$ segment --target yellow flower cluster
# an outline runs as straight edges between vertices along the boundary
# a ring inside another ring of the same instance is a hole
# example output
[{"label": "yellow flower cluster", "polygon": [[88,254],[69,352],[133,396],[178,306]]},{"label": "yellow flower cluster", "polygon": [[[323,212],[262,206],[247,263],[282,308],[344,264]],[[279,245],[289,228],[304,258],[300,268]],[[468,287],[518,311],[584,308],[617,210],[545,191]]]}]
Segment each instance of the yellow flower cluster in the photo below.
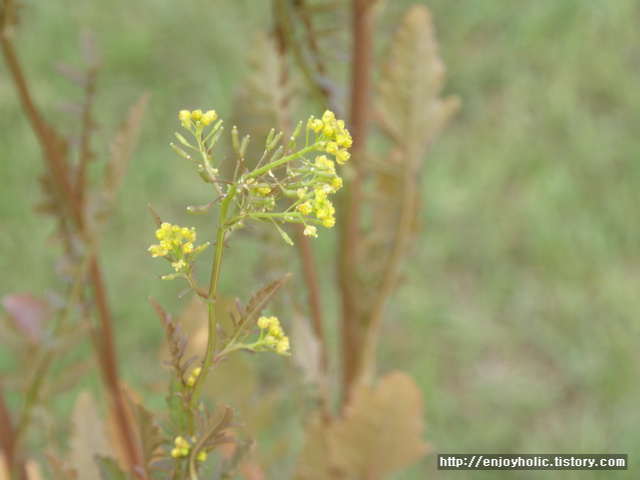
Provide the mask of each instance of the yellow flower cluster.
[{"label": "yellow flower cluster", "polygon": [[284,333],[279,321],[276,317],[267,317],[263,316],[258,319],[257,324],[261,330],[267,330],[267,334],[264,338],[264,342],[267,346],[275,349],[280,355],[288,355],[289,347],[289,338]]},{"label": "yellow flower cluster", "polygon": [[[314,190],[314,197],[313,201],[309,200],[298,205],[298,209],[305,215],[315,213],[317,219],[321,220],[323,225],[327,228],[332,228],[335,224],[335,209],[331,201],[327,199],[327,194],[335,192],[335,190],[330,184],[325,184],[325,185]],[[306,227],[304,234],[308,236],[316,236],[315,228]]]},{"label": "yellow flower cluster", "polygon": [[322,119],[309,118],[308,127],[316,132],[321,134],[327,141],[324,148],[327,153],[334,155],[338,164],[342,165],[349,160],[350,155],[347,149],[351,147],[353,142],[350,134],[346,128],[343,120],[337,120],[334,113],[328,110],[323,114]]},{"label": "yellow flower cluster", "polygon": [[189,387],[193,387],[195,384],[202,370],[201,367],[194,368],[191,374],[188,378],[186,383]]},{"label": "yellow flower cluster", "polygon": [[199,109],[193,111],[185,110],[181,110],[179,113],[179,118],[185,128],[189,128],[193,124],[196,126],[207,126],[214,122],[217,118],[217,114],[214,110],[210,110],[204,113]]},{"label": "yellow flower cluster", "polygon": [[[181,436],[177,436],[174,441],[175,448],[171,450],[171,455],[175,458],[185,457],[189,456],[191,448],[190,443]],[[207,457],[207,453],[204,451],[200,451],[196,457],[197,460],[201,462],[205,461]],[[196,440],[192,438],[193,442]]]},{"label": "yellow flower cluster", "polygon": [[172,254],[178,259],[171,264],[177,272],[186,265],[183,256],[193,253],[194,249],[193,243],[196,238],[195,228],[182,228],[177,225],[172,225],[164,221],[156,232],[156,237],[160,242],[149,247],[148,251],[155,257],[163,257]]}]

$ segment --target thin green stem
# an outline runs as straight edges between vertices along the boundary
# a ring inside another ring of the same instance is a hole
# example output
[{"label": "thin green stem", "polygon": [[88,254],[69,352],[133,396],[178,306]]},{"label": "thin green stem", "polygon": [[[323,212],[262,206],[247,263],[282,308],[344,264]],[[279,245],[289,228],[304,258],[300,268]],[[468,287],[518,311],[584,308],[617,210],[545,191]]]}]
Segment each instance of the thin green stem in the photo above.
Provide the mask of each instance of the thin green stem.
[{"label": "thin green stem", "polygon": [[[225,240],[226,229],[219,225],[216,243],[216,247],[212,269],[208,298],[212,301],[207,304],[208,312],[208,333],[207,348],[201,374],[199,375],[189,402],[188,423],[189,434],[193,436],[194,430],[194,413],[197,407],[202,389],[209,371],[212,367],[215,353],[217,324],[216,317],[216,298]],[[232,186],[227,195],[222,202],[220,214],[220,225],[225,223],[229,206],[235,194],[235,186]]]},{"label": "thin green stem", "polygon": [[291,161],[296,158],[300,157],[317,149],[317,148],[321,142],[315,142],[315,143],[300,150],[290,155],[281,158],[260,168],[255,170],[247,175],[247,179],[257,177],[265,174],[271,170],[279,166],[287,163]]}]

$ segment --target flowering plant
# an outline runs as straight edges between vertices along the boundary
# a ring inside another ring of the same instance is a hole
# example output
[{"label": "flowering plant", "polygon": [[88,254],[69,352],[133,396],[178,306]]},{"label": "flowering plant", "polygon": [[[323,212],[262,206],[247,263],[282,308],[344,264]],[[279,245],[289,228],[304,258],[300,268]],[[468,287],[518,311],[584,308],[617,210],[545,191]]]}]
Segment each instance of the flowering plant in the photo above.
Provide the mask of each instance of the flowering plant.
[{"label": "flowering plant", "polygon": [[[188,228],[162,221],[153,209],[157,224],[156,237],[159,243],[149,246],[152,257],[162,257],[169,261],[175,272],[160,277],[165,280],[183,279],[207,307],[208,325],[207,349],[200,365],[187,373],[194,359],[183,362],[184,342],[176,338],[176,328],[157,302],[153,301],[162,320],[170,343],[175,377],[172,383],[172,395],[183,399],[178,408],[173,410],[171,430],[174,435],[174,444],[170,454],[175,460],[172,466],[174,479],[188,474],[192,479],[197,478],[199,465],[216,446],[232,439],[221,436],[233,415],[229,407],[219,406],[209,415],[201,399],[201,391],[208,375],[228,354],[240,350],[254,352],[272,351],[282,355],[289,355],[289,340],[276,317],[259,315],[287,279],[286,275],[255,295],[234,323],[233,332],[226,332],[219,324],[217,314],[217,294],[224,248],[233,232],[253,220],[268,222],[275,226],[286,244],[294,245],[282,226],[287,223],[302,224],[305,236],[318,237],[317,226],[332,228],[335,223],[335,209],[329,197],[342,187],[342,179],[337,175],[335,163],[342,166],[348,159],[352,139],[344,123],[327,110],[319,120],[311,116],[306,123],[303,146],[298,148],[297,141],[303,129],[303,122],[299,123],[290,137],[283,142],[283,134],[271,130],[265,142],[264,153],[253,170],[246,168],[245,156],[250,137],[240,138],[235,126],[230,133],[237,163],[232,178],[223,178],[219,170],[220,162],[214,152],[224,128],[215,111],[183,110],[178,114],[182,125],[194,138],[187,140],[183,135],[175,133],[181,146],[171,144],[172,148],[184,158],[196,164],[200,178],[214,188],[214,198],[206,205],[186,208],[190,214],[205,214],[215,205],[220,206],[215,239],[195,247],[196,228]],[[213,243],[215,250],[209,286],[200,286],[194,274],[196,257]]]}]

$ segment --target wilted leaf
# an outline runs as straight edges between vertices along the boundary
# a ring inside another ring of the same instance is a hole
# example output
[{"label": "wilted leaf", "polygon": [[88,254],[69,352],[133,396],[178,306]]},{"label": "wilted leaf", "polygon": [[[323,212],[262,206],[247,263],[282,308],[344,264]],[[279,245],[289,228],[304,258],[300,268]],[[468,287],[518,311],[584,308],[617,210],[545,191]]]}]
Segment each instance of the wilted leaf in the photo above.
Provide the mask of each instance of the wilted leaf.
[{"label": "wilted leaf", "polygon": [[149,95],[145,92],[131,108],[127,117],[119,129],[110,145],[110,158],[102,177],[101,185],[96,194],[92,199],[94,212],[102,217],[108,216],[115,205],[115,200],[123,182],[130,158],[137,140],[139,130]]},{"label": "wilted leaf", "polygon": [[451,96],[443,100],[439,98],[445,80],[445,68],[438,54],[434,28],[429,10],[424,6],[416,5],[407,12],[393,42],[388,60],[384,66],[376,103],[377,120],[382,129],[402,148],[408,148],[420,157],[425,152],[416,152],[412,146],[419,145],[425,148],[427,142],[458,108],[459,100]]},{"label": "wilted leaf", "polygon": [[343,418],[324,424],[317,417],[308,427],[305,447],[298,462],[295,479],[300,480],[343,479],[380,479],[417,461],[427,453],[428,447],[421,438],[423,427],[423,413],[422,396],[414,381],[407,375],[401,372],[394,372],[381,379],[375,389],[360,384],[354,391],[351,403],[345,412]]},{"label": "wilted leaf", "polygon": [[428,450],[428,446],[421,438],[423,428],[423,399],[419,389],[411,377],[402,372],[393,372],[381,379],[375,389],[360,385],[355,389],[352,402],[345,413],[344,419],[336,424],[333,433],[333,441],[336,463],[349,471],[358,472],[357,478],[382,478],[415,462],[424,456]]},{"label": "wilted leaf", "polygon": [[89,392],[85,391],[78,396],[71,418],[72,425],[69,443],[70,447],[69,462],[76,472],[79,479],[85,479],[98,478],[99,473],[95,460],[96,455],[107,456],[111,454],[104,427],[99,415],[98,409]]}]

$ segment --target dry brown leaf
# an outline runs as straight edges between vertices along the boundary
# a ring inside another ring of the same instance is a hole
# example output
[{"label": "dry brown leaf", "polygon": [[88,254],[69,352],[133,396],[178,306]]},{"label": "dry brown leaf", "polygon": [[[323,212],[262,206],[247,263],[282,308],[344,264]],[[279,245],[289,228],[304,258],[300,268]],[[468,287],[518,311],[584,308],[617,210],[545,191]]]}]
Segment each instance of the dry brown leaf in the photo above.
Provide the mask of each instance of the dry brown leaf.
[{"label": "dry brown leaf", "polygon": [[382,378],[374,388],[360,385],[354,390],[352,401],[343,418],[324,425],[316,416],[307,428],[307,442],[298,463],[295,479],[300,480],[343,479],[354,480],[365,479],[370,480],[381,479],[408,466],[422,458],[428,452],[428,446],[421,438],[423,427],[423,402],[421,392],[411,377],[404,372],[393,372]]},{"label": "dry brown leaf", "polygon": [[418,4],[407,12],[393,42],[388,59],[384,65],[376,103],[376,115],[379,126],[402,148],[408,149],[421,156],[424,152],[416,152],[412,146],[420,145],[424,149],[428,140],[440,129],[459,107],[459,100],[453,96],[442,100],[439,96],[444,84],[445,74],[445,67],[438,55],[438,47],[431,15],[427,8]]},{"label": "dry brown leaf", "polygon": [[99,471],[95,462],[95,455],[110,456],[111,451],[104,427],[99,415],[99,410],[93,399],[92,395],[87,391],[83,391],[78,397],[71,417],[72,425],[69,443],[70,448],[69,463],[77,473],[79,479],[99,478]]}]

